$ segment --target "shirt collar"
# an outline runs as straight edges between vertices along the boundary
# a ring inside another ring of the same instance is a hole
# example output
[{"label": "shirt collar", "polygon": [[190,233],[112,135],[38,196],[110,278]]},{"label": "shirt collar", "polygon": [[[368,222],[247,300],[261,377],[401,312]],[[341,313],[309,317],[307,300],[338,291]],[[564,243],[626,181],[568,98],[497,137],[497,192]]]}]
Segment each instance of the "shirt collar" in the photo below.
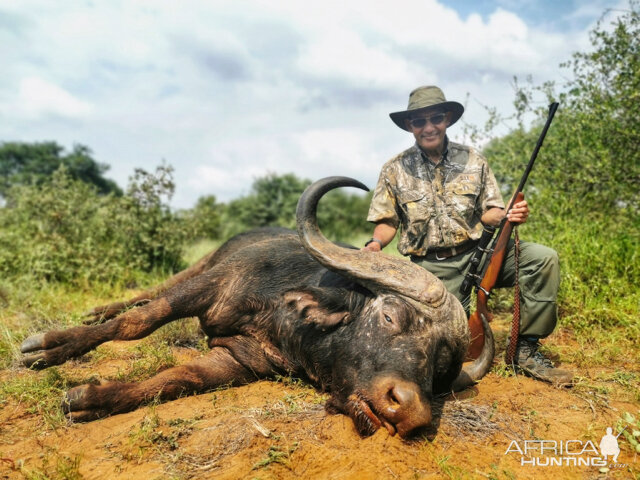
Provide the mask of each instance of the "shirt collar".
[{"label": "shirt collar", "polygon": [[[441,164],[448,163],[448,157],[449,150],[448,152],[449,143],[448,136],[445,135],[443,152],[441,158]],[[426,164],[432,167],[436,166],[422,150],[416,142],[415,146],[425,163]]]}]

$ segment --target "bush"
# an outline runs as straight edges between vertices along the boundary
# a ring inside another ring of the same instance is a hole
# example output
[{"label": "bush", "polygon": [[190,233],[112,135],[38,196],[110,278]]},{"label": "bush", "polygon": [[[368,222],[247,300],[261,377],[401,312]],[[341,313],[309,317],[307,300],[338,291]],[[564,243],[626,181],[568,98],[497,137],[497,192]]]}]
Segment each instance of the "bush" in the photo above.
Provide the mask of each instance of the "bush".
[{"label": "bush", "polygon": [[[640,3],[631,0],[628,9],[607,27],[599,22],[591,34],[593,51],[576,53],[564,66],[571,68],[573,73],[559,94],[553,84],[517,88],[515,105],[520,119],[526,112],[546,119],[546,105],[553,99],[559,99],[560,107],[526,187],[526,196],[532,206],[533,216],[525,228],[529,238],[557,249],[560,254],[563,276],[559,301],[563,321],[580,329],[592,326],[626,326],[631,336],[640,328],[637,318],[640,295],[637,286],[640,281],[640,259],[638,255],[640,244],[640,162],[638,156],[640,141]],[[520,122],[519,128],[487,145],[485,152],[499,181],[514,190],[540,131],[540,124],[527,131]],[[543,96],[544,101],[533,100]]]},{"label": "bush", "polygon": [[194,208],[180,212],[181,217],[186,224],[188,224],[193,231],[193,240],[204,239],[219,239],[222,234],[222,215],[224,204],[218,203],[215,195],[207,195],[199,198]]},{"label": "bush", "polygon": [[372,234],[374,225],[366,221],[367,216],[372,196],[371,192],[366,195],[361,195],[348,193],[342,189],[338,189],[330,192],[320,200],[317,213],[319,226],[324,235],[334,241],[347,241],[360,234],[364,234],[370,236]]},{"label": "bush", "polygon": [[29,276],[36,279],[64,282],[79,285],[94,281],[107,281],[132,278],[136,271],[150,271],[157,268],[170,270],[180,266],[182,250],[187,231],[165,204],[164,199],[172,194],[171,168],[163,166],[158,168],[155,175],[139,170],[132,179],[127,194],[121,197],[99,195],[95,187],[83,182],[71,179],[66,170],[61,168],[39,186],[14,186],[7,193],[9,207],[0,209],[0,271],[5,277]]},{"label": "bush", "polygon": [[[269,174],[255,180],[249,195],[234,200],[222,208],[222,237],[226,238],[249,229],[267,226],[278,226],[295,229],[296,225],[295,212],[299,198],[311,181],[299,178],[293,174],[278,175]],[[371,197],[346,193],[342,188],[330,192],[322,198],[318,206],[318,222],[323,233],[332,240],[345,240],[359,233],[373,231],[373,226],[367,222],[366,218]]]},{"label": "bush", "polygon": [[279,226],[289,228],[295,228],[295,211],[298,199],[304,190],[311,182],[305,179],[300,179],[293,174],[278,175],[274,174],[269,174],[255,180],[252,185],[251,192],[247,195],[231,201],[225,208],[223,218],[223,234],[226,239],[247,229],[269,226]]},{"label": "bush", "polygon": [[525,225],[527,239],[551,246],[557,250],[560,257],[562,278],[559,299],[560,315],[564,324],[569,325],[580,331],[594,327],[622,326],[629,329],[629,335],[640,335],[640,324],[637,319],[640,292],[636,287],[640,282],[640,232],[629,222],[620,222],[613,226],[597,222],[584,222],[582,218],[555,217],[551,219],[534,219]]}]

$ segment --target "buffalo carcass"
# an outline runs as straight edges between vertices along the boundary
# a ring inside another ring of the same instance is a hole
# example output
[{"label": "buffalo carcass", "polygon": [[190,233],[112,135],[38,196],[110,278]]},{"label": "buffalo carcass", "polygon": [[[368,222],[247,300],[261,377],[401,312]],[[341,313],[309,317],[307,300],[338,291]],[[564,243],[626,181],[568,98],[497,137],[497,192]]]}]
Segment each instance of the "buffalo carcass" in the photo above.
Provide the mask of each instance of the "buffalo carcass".
[{"label": "buffalo carcass", "polygon": [[227,384],[239,385],[278,375],[302,376],[330,395],[326,410],[349,415],[362,436],[370,435],[382,426],[404,438],[431,425],[433,399],[435,394],[465,389],[487,373],[493,359],[494,347],[490,329],[485,321],[485,349],[475,362],[461,369],[469,343],[467,320],[463,307],[430,272],[402,259],[334,244],[321,235],[316,218],[317,201],[329,190],[342,186],[367,187],[347,177],[330,177],[312,184],[300,198],[297,211],[298,232],[276,228],[260,229],[236,236],[190,268],[174,276],[163,285],[130,301],[94,308],[95,319],[107,317],[105,322],[31,336],[23,342],[24,365],[37,369],[57,365],[86,353],[106,341],[140,339],[173,320],[196,316],[209,339],[210,353],[187,364],[170,368],[145,381],[132,383],[110,382],[77,386],[66,393],[62,406],[70,420],[85,421],[132,410],[153,398],[174,399],[188,392],[202,392]]}]

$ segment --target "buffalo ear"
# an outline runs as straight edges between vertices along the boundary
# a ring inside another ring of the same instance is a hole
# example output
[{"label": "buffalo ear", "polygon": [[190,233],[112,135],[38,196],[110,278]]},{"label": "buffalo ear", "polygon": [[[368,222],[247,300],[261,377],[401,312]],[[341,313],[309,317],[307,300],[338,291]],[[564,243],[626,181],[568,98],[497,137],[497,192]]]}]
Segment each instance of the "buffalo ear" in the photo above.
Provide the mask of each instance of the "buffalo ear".
[{"label": "buffalo ear", "polygon": [[284,294],[284,301],[287,307],[295,311],[298,317],[302,322],[316,325],[320,328],[332,328],[350,321],[352,315],[349,309],[349,302],[345,299],[350,293],[340,289],[330,288],[309,288],[301,290],[293,290],[289,291]]}]

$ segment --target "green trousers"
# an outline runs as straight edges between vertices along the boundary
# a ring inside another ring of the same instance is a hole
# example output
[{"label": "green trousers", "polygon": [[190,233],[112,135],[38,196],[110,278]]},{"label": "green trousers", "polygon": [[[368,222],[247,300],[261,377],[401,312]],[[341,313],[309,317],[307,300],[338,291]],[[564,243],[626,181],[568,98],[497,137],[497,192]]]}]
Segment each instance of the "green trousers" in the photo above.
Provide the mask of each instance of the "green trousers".
[{"label": "green trousers", "polygon": [[[521,308],[520,335],[543,338],[551,334],[557,324],[557,306],[556,302],[560,276],[557,251],[542,245],[521,241],[520,246],[519,273]],[[470,251],[444,260],[428,260],[424,257],[412,257],[412,261],[418,264],[442,280],[448,290],[458,298],[469,315],[470,295],[464,296],[460,293],[460,287],[474,251]],[[514,287],[515,280],[514,241],[510,240],[508,252],[496,284],[496,288]]]}]

